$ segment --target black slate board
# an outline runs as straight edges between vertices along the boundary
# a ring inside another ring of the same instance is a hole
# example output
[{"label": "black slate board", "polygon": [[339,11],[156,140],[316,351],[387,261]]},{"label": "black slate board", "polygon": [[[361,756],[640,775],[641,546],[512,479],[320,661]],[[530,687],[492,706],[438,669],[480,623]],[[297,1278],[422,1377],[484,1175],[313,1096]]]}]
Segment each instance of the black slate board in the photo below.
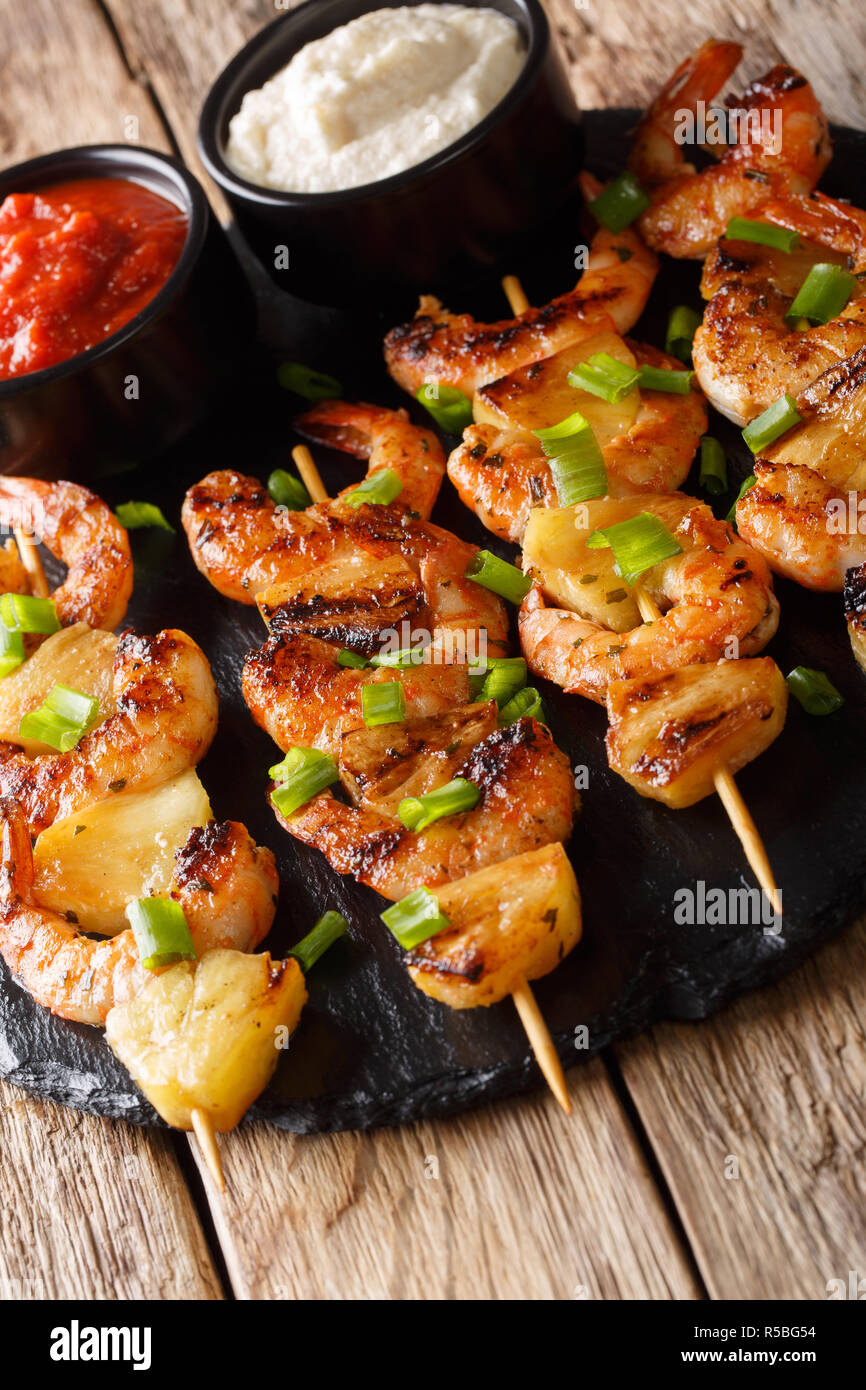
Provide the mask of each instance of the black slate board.
[{"label": "black slate board", "polygon": [[[726,889],[753,883],[717,798],[680,813],[641,799],[606,767],[603,710],[550,688],[544,692],[554,734],[574,762],[589,768],[589,785],[570,849],[584,899],[584,938],[573,954],[535,989],[566,1067],[661,1018],[704,1018],[732,997],[793,967],[866,908],[866,824],[862,797],[866,685],[850,654],[838,596],[818,597],[780,580],[781,626],[769,650],[785,672],[800,663],[827,670],[847,702],[829,719],[808,718],[793,701],[786,729],[770,750],[738,777],[782,886],[786,913],[781,935],[767,936],[756,926],[677,926],[673,919],[674,893],[699,881]],[[239,675],[244,653],[263,639],[258,615],[217,596],[193,568],[183,536],[140,531],[133,538],[137,583],[128,621],[144,631],[171,624],[187,629],[208,653],[223,697],[219,734],[200,770],[218,816],[240,819],[277,853],[283,886],[277,920],[267,944],[277,954],[299,938],[326,906],[344,911],[353,929],[313,971],[304,1019],[266,1092],[250,1113],[300,1133],[362,1127],[445,1114],[540,1084],[512,1004],[458,1014],[426,998],[410,983],[398,948],[378,919],[378,895],[334,874],[320,854],[294,842],[277,827],[264,800],[265,775],[274,747],[253,725],[240,698]],[[94,484],[112,504],[134,496],[160,502],[176,523],[184,488],[214,467],[233,466],[260,476],[288,459],[293,401],[274,387],[274,362],[289,354],[339,373],[351,394],[387,404],[407,404],[380,367],[381,325],[349,325],[340,315],[311,310],[271,291],[251,266],[261,297],[260,350],[219,417],[156,467],[102,478]],[[95,1029],[50,1017],[3,969],[0,979],[0,1075],[31,1092],[99,1114],[149,1125],[157,1119]],[[570,281],[579,229],[551,228],[541,257],[517,268],[533,302],[542,303]],[[670,305],[698,301],[698,267],[667,261],[635,336],[660,343]],[[604,175],[621,167],[636,112],[600,112],[587,115],[587,166]],[[836,129],[836,153],[823,187],[863,206],[866,134]],[[447,481],[434,518],[462,535],[509,555],[460,504]],[[751,469],[736,429],[716,417],[709,428],[723,440],[739,478]],[[458,306],[493,319],[504,312],[495,280]],[[358,466],[344,455],[318,456],[329,488],[347,484]],[[575,1048],[575,1028],[588,1025],[589,1047]],[[694,474],[685,489],[697,493]]]}]

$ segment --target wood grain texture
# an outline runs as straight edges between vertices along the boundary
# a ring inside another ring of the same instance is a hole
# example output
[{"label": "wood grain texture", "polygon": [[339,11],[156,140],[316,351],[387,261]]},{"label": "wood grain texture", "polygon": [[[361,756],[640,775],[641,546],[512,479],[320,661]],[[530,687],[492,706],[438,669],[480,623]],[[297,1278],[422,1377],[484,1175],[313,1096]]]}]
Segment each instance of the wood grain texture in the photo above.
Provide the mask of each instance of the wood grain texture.
[{"label": "wood grain texture", "polygon": [[699,1296],[689,1267],[601,1063],[596,1060],[570,1079],[574,1114],[567,1120],[550,1096],[539,1094],[446,1121],[378,1132],[301,1138],[264,1126],[247,1127],[220,1140],[229,1193],[221,1199],[201,1167],[235,1293],[240,1298],[323,1299],[691,1299]]},{"label": "wood grain texture", "polygon": [[723,1299],[823,1299],[829,1279],[847,1280],[850,1269],[866,1276],[866,928],[861,924],[776,986],[745,997],[714,1019],[695,1025],[666,1025],[618,1050],[623,1074],[662,1167],[711,1297]]},{"label": "wood grain texture", "polygon": [[[134,143],[168,149],[165,129],[145,89],[128,72],[96,0],[28,0],[24,5],[5,0],[0,5],[0,82],[3,96],[0,105],[0,162],[5,166],[57,148],[95,142]],[[128,140],[130,116],[137,122],[137,141]]]},{"label": "wood grain texture", "polygon": [[0,1081],[0,1152],[3,1168],[3,1198],[0,1202],[0,1298],[13,1300],[214,1299],[222,1297],[220,1283],[211,1262],[202,1229],[168,1135],[95,1118],[25,1096],[23,1092]]}]

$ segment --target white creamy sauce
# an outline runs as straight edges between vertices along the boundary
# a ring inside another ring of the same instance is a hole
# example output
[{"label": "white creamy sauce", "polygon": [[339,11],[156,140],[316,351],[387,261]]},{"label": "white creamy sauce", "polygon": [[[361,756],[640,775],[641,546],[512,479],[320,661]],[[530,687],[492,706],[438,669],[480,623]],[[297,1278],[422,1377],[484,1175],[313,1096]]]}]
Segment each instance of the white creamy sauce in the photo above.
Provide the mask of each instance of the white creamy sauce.
[{"label": "white creamy sauce", "polygon": [[376,181],[413,167],[462,137],[487,116],[513,84],[526,59],[525,45],[516,24],[497,11],[445,3],[370,12],[302,48],[287,66],[261,88],[247,93],[230,126],[225,158],[237,174],[260,186],[305,193],[343,190]]}]

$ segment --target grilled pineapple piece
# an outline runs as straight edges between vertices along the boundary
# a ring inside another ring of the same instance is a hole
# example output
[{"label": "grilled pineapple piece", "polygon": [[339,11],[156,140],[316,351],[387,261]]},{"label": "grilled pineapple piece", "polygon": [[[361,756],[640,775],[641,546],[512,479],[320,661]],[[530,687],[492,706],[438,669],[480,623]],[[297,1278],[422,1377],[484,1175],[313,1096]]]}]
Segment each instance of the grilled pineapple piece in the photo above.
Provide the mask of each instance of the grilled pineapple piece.
[{"label": "grilled pineapple piece", "polygon": [[194,827],[203,826],[213,817],[208,797],[195,771],[191,769],[149,791],[120,794],[55,823],[40,834],[34,848],[35,900],[61,914],[72,913],[81,929],[112,935],[126,927],[125,908],[130,899],[167,893],[173,874],[175,852],[182,847]]},{"label": "grilled pineapple piece", "polygon": [[458,707],[436,715],[407,720],[404,724],[355,729],[343,735],[340,753],[340,766],[344,782],[354,802],[387,817],[395,818],[400,801],[405,797],[418,797],[448,783],[476,745],[486,738],[498,727],[496,701]]},{"label": "grilled pineapple piece", "polygon": [[774,463],[807,467],[819,473],[831,487],[861,491],[866,487],[866,460],[862,443],[866,435],[866,351],[860,349],[857,353],[832,365],[804,390],[797,400],[797,407],[804,420],[762,452],[762,458]]},{"label": "grilled pineapple piece", "polygon": [[672,675],[657,679],[614,682],[608,688],[607,709],[610,723],[606,743],[610,766],[642,794],[676,808],[686,808],[714,791],[713,769],[724,762],[733,773],[764,751],[783,730],[789,691],[782,673],[771,658],[764,657],[686,666]]},{"label": "grilled pineapple piece", "polygon": [[862,669],[866,672],[866,564],[849,569],[846,574],[843,597],[844,609],[853,655]]},{"label": "grilled pineapple piece", "polygon": [[603,332],[581,341],[543,360],[522,368],[476,392],[473,402],[474,421],[517,431],[530,438],[533,431],[551,426],[578,410],[587,419],[602,447],[632,428],[640,406],[640,391],[636,389],[620,402],[611,404],[590,393],[570,386],[566,377],[573,368],[596,353],[604,352],[631,367],[636,365],[635,357],[620,336],[612,332]]},{"label": "grilled pineapple piece", "polygon": [[116,710],[112,689],[112,673],[118,638],[110,633],[89,628],[86,624],[76,623],[46,638],[24,663],[0,682],[0,739],[19,744],[29,756],[57,751],[38,741],[20,739],[18,729],[22,715],[41,705],[57,682],[99,699],[100,719],[108,718]]},{"label": "grilled pineapple piece", "polygon": [[266,1085],[277,1064],[282,1039],[276,1030],[283,1029],[287,1038],[297,1026],[307,996],[304,975],[295,958],[274,962],[268,953],[250,955],[227,949],[214,949],[195,962],[181,962],[156,975],[135,998],[109,1011],[106,1022],[106,1040],[150,1102],[166,1122],[185,1131],[192,1128],[191,1111],[197,1107],[207,1113],[219,1133],[234,1128]]},{"label": "grilled pineapple piece", "polygon": [[410,975],[420,990],[455,1009],[492,1005],[511,993],[520,979],[534,980],[553,970],[580,938],[582,926],[579,890],[573,870],[561,844],[555,842],[488,867],[462,879],[436,888],[436,897],[452,926],[412,950],[407,957]]},{"label": "grilled pineapple piece", "polygon": [[380,633],[411,619],[424,605],[424,591],[418,576],[399,555],[377,561],[364,551],[332,563],[310,569],[307,573],[268,587],[257,595],[257,605],[266,623],[288,631],[299,625],[307,634],[335,643],[339,642],[366,651],[376,650]]}]

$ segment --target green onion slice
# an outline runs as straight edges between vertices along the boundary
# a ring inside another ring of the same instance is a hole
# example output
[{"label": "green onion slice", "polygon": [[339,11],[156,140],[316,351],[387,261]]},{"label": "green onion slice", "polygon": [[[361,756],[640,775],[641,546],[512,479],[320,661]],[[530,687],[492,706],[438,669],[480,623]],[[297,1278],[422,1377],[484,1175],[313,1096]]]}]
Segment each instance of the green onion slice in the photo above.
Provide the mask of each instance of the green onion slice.
[{"label": "green onion slice", "polygon": [[269,770],[269,777],[277,784],[270,796],[272,804],[284,817],[288,817],[339,779],[339,774],[334,758],[320,750],[298,746],[292,746],[281,763],[272,766]]},{"label": "green onion slice", "polygon": [[666,331],[665,348],[668,353],[676,357],[685,364],[690,363],[692,346],[695,333],[701,322],[701,316],[689,306],[679,305],[672,310],[669,317]]},{"label": "green onion slice", "polygon": [[311,401],[326,399],[336,399],[342,396],[342,387],[339,381],[330,375],[314,370],[300,363],[288,361],[280,365],[277,374],[279,383],[283,388]]},{"label": "green onion slice", "polygon": [[736,525],[736,510],[739,500],[757,483],[757,479],[754,474],[747,476],[743,481],[738,492],[737,496],[726,517],[726,521],[731,524]]},{"label": "green onion slice", "polygon": [[4,625],[0,623],[0,679],[4,678],[24,662],[25,656],[22,633],[18,631],[11,631]]},{"label": "green onion slice", "polygon": [[836,318],[846,306],[857,284],[856,277],[839,265],[828,263],[816,263],[810,270],[785,317],[796,326],[797,320],[806,319],[811,324],[825,324]]},{"label": "green onion slice", "polygon": [[267,480],[268,491],[273,501],[280,506],[284,506],[293,511],[302,511],[312,505],[312,498],[301,480],[281,467],[272,471]]},{"label": "green onion slice", "polygon": [[789,253],[799,246],[800,238],[797,232],[775,224],[735,216],[729,220],[724,236],[727,239],[744,241],[767,246],[784,252]]},{"label": "green onion slice", "polygon": [[527,675],[527,664],[523,657],[494,659],[490,664],[476,698],[481,701],[495,700],[500,709],[520,690],[526,685]]},{"label": "green onion slice", "polygon": [[19,722],[19,733],[21,737],[43,742],[63,753],[71,751],[97,719],[99,714],[99,701],[95,698],[56,683],[41,706],[25,714]]},{"label": "green onion slice", "polygon": [[10,593],[0,596],[0,623],[9,630],[24,633],[49,635],[60,631],[61,627],[54,600]]},{"label": "green onion slice", "polygon": [[608,481],[602,451],[589,423],[580,412],[576,411],[552,427],[534,431],[550,464],[558,499],[561,506],[570,506],[607,493]]},{"label": "green onion slice", "polygon": [[152,503],[139,501],[130,501],[117,506],[115,514],[119,522],[127,531],[152,527],[165,530],[174,534],[175,529],[167,520],[160,507]]},{"label": "green onion slice", "polygon": [[402,483],[397,473],[390,469],[384,468],[367,475],[358,488],[344,495],[341,499],[348,505],[357,508],[364,504],[377,505],[388,505],[395,500],[402,490]]},{"label": "green onion slice", "polygon": [[317,921],[309,933],[287,953],[297,959],[305,975],[309,972],[312,967],[331,946],[338,939],[348,931],[348,922],[338,911],[327,910]]},{"label": "green onion slice", "polygon": [[457,435],[462,433],[467,426],[472,423],[473,415],[472,401],[459,388],[435,383],[427,383],[417,390],[416,398],[426,409],[440,428],[446,433]]},{"label": "green onion slice", "polygon": [[465,571],[465,576],[507,600],[516,604],[522,602],[532,585],[532,580],[516,567],[500,559],[487,550],[479,550]]},{"label": "green onion slice", "polygon": [[[577,389],[582,389],[610,403],[618,403],[631,393],[637,383],[639,374],[638,369],[631,367],[606,353],[602,352],[594,354],[571,370],[567,378],[569,385]],[[542,432],[535,432],[541,437]]]},{"label": "green onion slice", "polygon": [[786,678],[789,689],[806,712],[811,715],[823,716],[834,712],[844,704],[844,698],[823,671],[799,666],[792,670]]},{"label": "green onion slice", "polygon": [[690,370],[681,371],[670,369],[665,369],[644,365],[640,370],[638,382],[640,387],[645,390],[659,391],[674,394],[685,395],[689,394],[694,376],[694,372]]},{"label": "green onion slice", "polygon": [[398,807],[398,817],[406,828],[415,832],[421,832],[439,819],[472,810],[477,804],[481,796],[480,788],[467,779],[457,777],[447,784],[417,798],[413,797],[403,798]]},{"label": "green onion slice", "polygon": [[375,727],[388,724],[405,722],[406,714],[404,689],[400,681],[364,685],[361,692],[362,702],[362,716],[366,727]]},{"label": "green onion slice", "polygon": [[613,550],[617,571],[628,585],[632,585],[644,572],[664,560],[681,553],[682,548],[677,540],[657,517],[649,513],[642,513],[636,516],[591,533],[586,542],[588,548],[602,548],[609,547]]},{"label": "green onion slice", "polygon": [[346,648],[342,648],[338,654],[337,659],[339,665],[344,667],[356,669],[363,669],[369,666],[369,662],[367,658]]},{"label": "green onion slice", "polygon": [[147,969],[152,970],[183,960],[196,960],[196,952],[184,912],[178,903],[168,897],[151,897],[129,901],[126,907],[126,915],[133,932],[142,964]]},{"label": "green onion slice", "polygon": [[709,435],[704,435],[700,443],[700,466],[699,483],[702,489],[712,495],[719,495],[728,489],[726,457],[721,442]]},{"label": "green onion slice", "polygon": [[507,704],[500,710],[498,722],[501,727],[509,725],[524,717],[531,717],[542,723],[546,723],[546,717],[540,694],[536,688],[527,686],[517,692]]},{"label": "green onion slice", "polygon": [[421,886],[381,913],[382,919],[404,949],[411,949],[451,926],[449,920],[441,910],[438,899],[428,888]]},{"label": "green onion slice", "polygon": [[742,429],[742,437],[753,454],[757,454],[803,419],[797,411],[795,399],[788,393],[786,393]]},{"label": "green onion slice", "polygon": [[644,211],[650,206],[651,200],[632,173],[625,171],[607,185],[598,197],[588,204],[589,211],[593,214],[599,224],[616,233],[629,225]]},{"label": "green onion slice", "polygon": [[370,660],[371,665],[382,668],[401,669],[407,669],[424,664],[428,644],[422,644],[417,646],[393,651],[381,651],[372,656]]}]

